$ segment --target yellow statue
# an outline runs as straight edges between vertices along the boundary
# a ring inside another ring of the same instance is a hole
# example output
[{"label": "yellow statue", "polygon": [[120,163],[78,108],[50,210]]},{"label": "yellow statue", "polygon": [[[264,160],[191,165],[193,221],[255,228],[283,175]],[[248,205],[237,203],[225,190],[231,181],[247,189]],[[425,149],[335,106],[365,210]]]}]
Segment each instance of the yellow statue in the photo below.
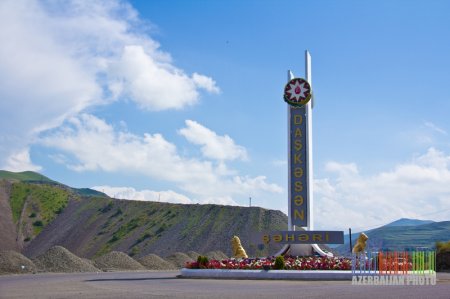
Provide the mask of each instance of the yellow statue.
[{"label": "yellow statue", "polygon": [[238,236],[233,236],[232,241],[231,239],[233,257],[238,258],[248,258],[246,252],[242,246],[240,240]]},{"label": "yellow statue", "polygon": [[356,243],[352,250],[353,253],[364,253],[364,252],[366,245],[366,241],[368,240],[368,236],[364,233],[361,233],[358,238]]}]

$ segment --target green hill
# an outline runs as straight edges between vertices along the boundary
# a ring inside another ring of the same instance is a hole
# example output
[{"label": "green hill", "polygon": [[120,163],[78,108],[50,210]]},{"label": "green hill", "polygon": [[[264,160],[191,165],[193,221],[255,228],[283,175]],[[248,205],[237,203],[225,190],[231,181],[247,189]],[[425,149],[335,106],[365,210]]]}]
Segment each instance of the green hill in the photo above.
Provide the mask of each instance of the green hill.
[{"label": "green hill", "polygon": [[37,182],[45,182],[49,183],[54,181],[45,176],[33,171],[16,172],[12,172],[3,170],[0,170],[0,179],[14,180],[28,182],[32,181]]},{"label": "green hill", "polygon": [[193,204],[189,205],[115,199],[104,196],[95,196],[96,193],[89,189],[74,189],[55,182],[44,183],[40,182],[0,180],[0,208],[0,224],[0,249],[14,249],[33,257],[56,245],[61,245],[77,255],[90,258],[115,250],[124,252],[137,257],[152,253],[165,256],[178,251],[186,252],[191,250],[202,253],[219,250],[231,255],[230,239],[235,235],[239,236],[248,254],[255,256],[265,256],[279,250],[279,244],[256,248],[249,245],[250,236],[259,231],[284,230],[287,225],[287,217],[282,212],[253,207],[245,207]]},{"label": "green hill", "polygon": [[426,220],[410,219],[406,218],[402,218],[400,219],[385,225],[385,227],[390,226],[416,226],[426,224],[434,223],[436,221]]},{"label": "green hill", "polygon": [[[418,225],[434,223],[434,221],[428,220],[422,220],[414,219],[402,218],[397,220],[382,226],[382,227],[365,231],[366,234],[370,234],[370,232],[383,227],[398,226],[418,226]],[[349,251],[349,247],[350,239],[349,234],[344,234],[344,241]],[[353,244],[358,237],[360,233],[361,232],[357,232],[351,234]],[[335,248],[340,247],[339,251],[340,250],[341,250],[343,246],[339,245],[332,245],[329,247]]]}]

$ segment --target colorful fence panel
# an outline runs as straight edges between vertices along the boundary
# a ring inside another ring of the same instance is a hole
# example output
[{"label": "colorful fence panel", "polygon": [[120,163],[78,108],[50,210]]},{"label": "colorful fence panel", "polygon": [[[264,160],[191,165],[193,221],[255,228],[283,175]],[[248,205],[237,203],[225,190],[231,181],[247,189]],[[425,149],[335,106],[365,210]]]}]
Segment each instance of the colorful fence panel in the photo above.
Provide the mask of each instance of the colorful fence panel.
[{"label": "colorful fence panel", "polygon": [[352,254],[352,273],[354,274],[375,275],[404,275],[415,274],[413,275],[435,273],[436,267],[436,252],[428,249],[421,248],[414,251],[394,251],[370,252],[362,254]]}]

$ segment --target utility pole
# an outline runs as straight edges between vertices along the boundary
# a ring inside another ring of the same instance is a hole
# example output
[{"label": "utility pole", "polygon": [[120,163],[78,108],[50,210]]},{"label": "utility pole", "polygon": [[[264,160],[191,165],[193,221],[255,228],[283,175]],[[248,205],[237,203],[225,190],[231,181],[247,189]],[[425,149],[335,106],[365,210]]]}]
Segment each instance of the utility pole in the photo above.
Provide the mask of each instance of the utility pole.
[{"label": "utility pole", "polygon": [[350,244],[350,253],[352,253],[352,237],[351,228],[349,228],[349,232]]},{"label": "utility pole", "polygon": [[249,197],[249,207],[253,206],[252,205],[251,201],[251,197]]}]

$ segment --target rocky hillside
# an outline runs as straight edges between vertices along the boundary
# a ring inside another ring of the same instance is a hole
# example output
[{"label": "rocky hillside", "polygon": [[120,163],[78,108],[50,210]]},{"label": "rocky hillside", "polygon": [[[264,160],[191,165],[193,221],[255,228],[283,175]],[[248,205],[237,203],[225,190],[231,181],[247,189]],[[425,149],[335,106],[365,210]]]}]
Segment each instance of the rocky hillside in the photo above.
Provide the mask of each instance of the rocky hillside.
[{"label": "rocky hillside", "polygon": [[238,235],[249,254],[255,256],[262,256],[274,253],[279,247],[249,247],[247,241],[253,233],[263,230],[284,230],[287,225],[287,217],[282,212],[254,207],[244,207],[209,205],[188,205],[113,199],[95,191],[87,189],[74,189],[52,181],[21,180],[5,177],[0,182],[0,250],[17,250],[29,257],[35,257],[45,252],[54,245],[63,246],[80,257],[94,258],[111,251],[121,251],[138,258],[153,253],[162,256],[167,256],[173,253],[191,251],[204,252],[220,250],[231,256],[230,240],[233,235]]}]

